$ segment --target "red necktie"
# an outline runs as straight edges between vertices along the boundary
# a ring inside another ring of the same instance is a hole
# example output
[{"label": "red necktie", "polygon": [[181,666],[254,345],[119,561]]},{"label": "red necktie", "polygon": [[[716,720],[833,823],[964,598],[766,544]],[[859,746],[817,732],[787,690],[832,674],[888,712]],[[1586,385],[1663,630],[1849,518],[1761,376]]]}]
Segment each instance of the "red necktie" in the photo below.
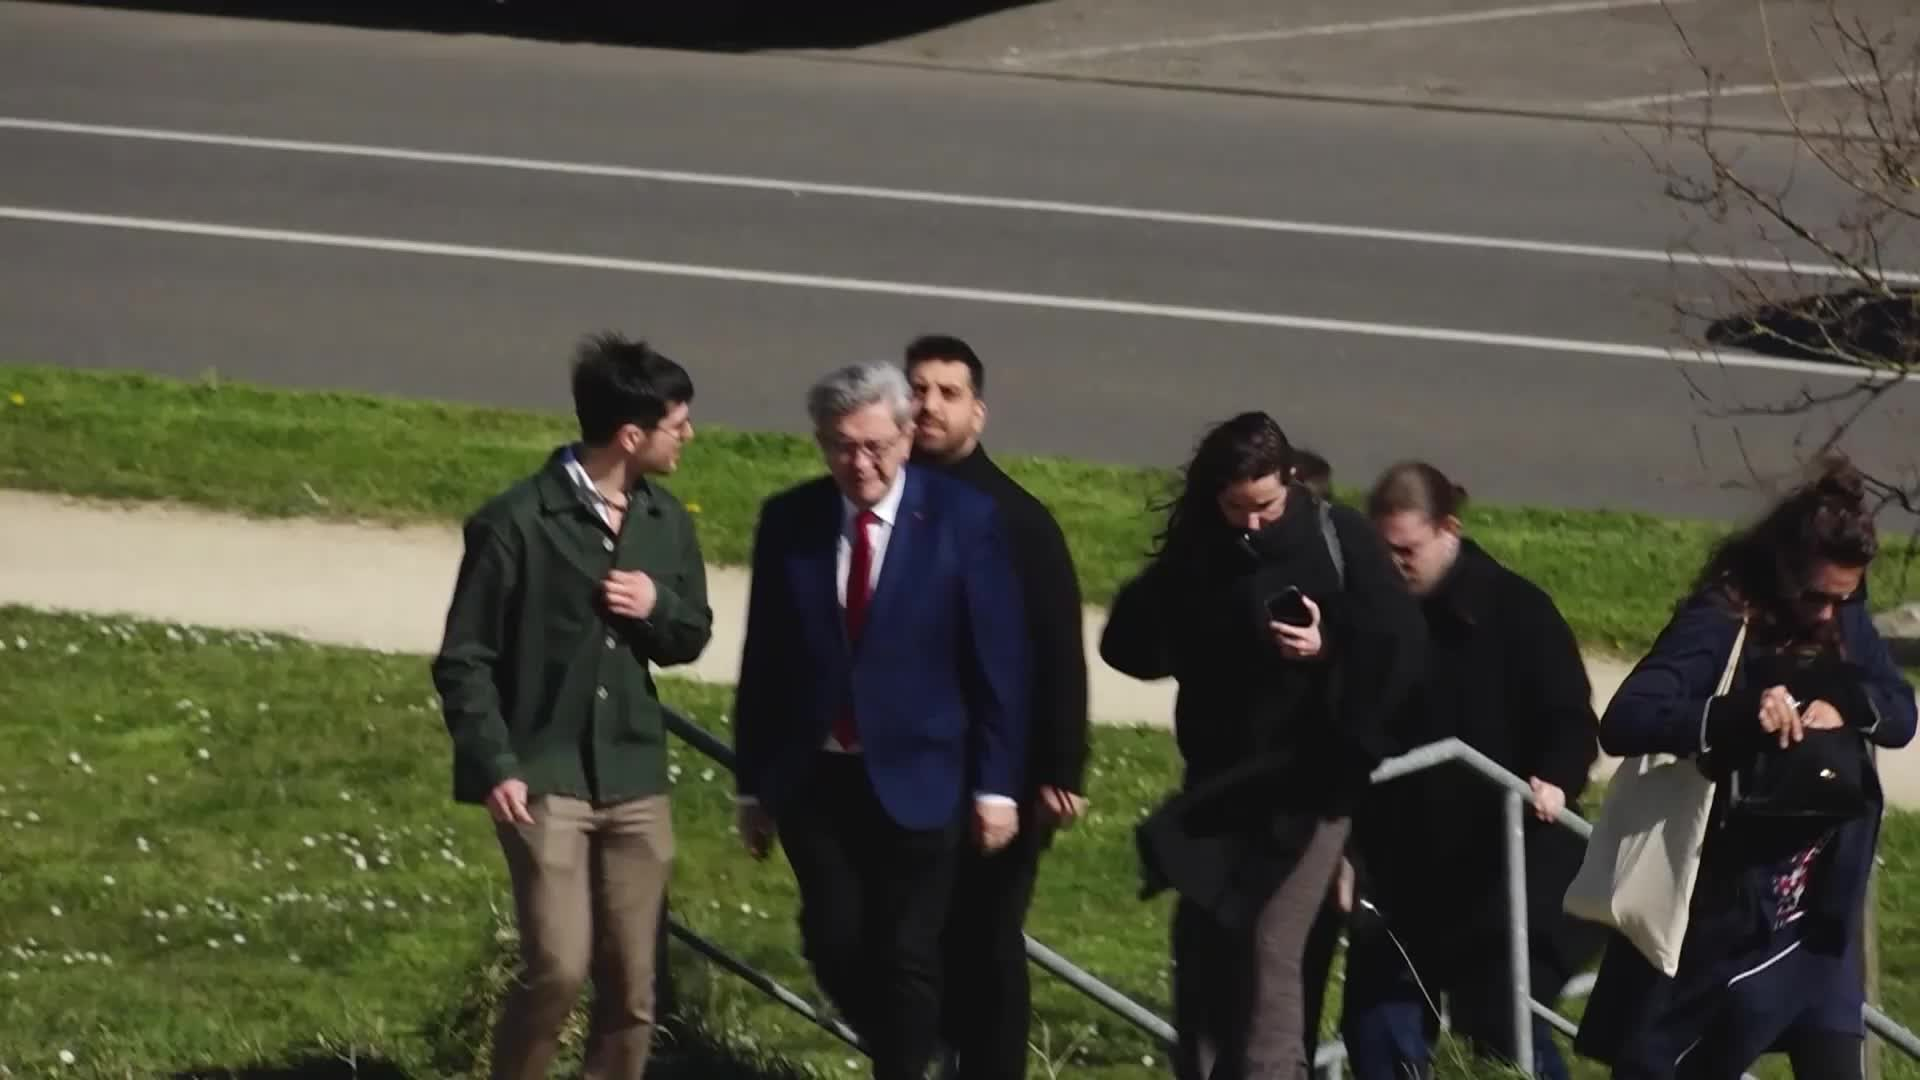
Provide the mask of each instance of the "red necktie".
[{"label": "red necktie", "polygon": [[[879,520],[870,509],[857,515],[851,549],[845,592],[844,614],[847,637],[850,645],[858,643],[863,630],[871,591],[872,545],[869,528]],[[832,737],[843,747],[850,750],[858,746],[858,736],[850,700],[835,721]]]}]

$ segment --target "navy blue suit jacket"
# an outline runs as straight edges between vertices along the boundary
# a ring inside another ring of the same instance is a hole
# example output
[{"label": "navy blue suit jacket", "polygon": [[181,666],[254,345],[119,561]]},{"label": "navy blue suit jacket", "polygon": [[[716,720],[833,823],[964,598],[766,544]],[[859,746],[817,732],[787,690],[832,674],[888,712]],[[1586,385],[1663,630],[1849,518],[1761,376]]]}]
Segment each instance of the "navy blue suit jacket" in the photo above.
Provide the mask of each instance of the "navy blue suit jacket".
[{"label": "navy blue suit jacket", "polygon": [[781,806],[807,779],[842,707],[851,700],[868,774],[883,808],[902,828],[929,829],[950,825],[976,792],[1019,797],[1025,760],[1030,671],[1021,595],[993,500],[958,481],[908,465],[902,498],[858,646],[849,646],[837,592],[836,557],[842,519],[841,495],[828,477],[779,493],[764,504],[755,533],[748,619],[734,712],[738,791],[760,800],[777,819]]}]

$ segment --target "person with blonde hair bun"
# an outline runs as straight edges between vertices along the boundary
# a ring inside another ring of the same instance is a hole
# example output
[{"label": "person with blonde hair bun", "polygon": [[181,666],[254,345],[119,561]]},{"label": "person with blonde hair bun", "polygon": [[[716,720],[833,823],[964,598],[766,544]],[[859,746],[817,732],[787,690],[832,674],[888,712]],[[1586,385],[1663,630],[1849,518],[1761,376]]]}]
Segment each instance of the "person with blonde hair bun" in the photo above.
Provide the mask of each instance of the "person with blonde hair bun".
[{"label": "person with blonde hair bun", "polygon": [[[1552,820],[1563,808],[1576,810],[1599,747],[1590,686],[1573,632],[1545,590],[1505,566],[1463,533],[1465,490],[1432,464],[1406,461],[1385,471],[1368,497],[1368,512],[1420,607],[1426,636],[1427,670],[1388,731],[1398,752],[1456,737],[1531,784],[1533,812],[1525,830],[1531,997],[1551,1003],[1599,946],[1598,929],[1561,915],[1561,898],[1581,863],[1583,843]],[[1453,1033],[1478,1053],[1516,1061],[1514,982],[1505,959],[1509,945],[1502,793],[1464,768],[1449,765],[1382,784],[1354,823],[1360,903],[1350,926],[1342,1027],[1355,1080],[1386,1080],[1429,1075],[1440,1019],[1434,1005],[1446,1002]],[[1531,1072],[1548,1080],[1564,1080],[1568,1073],[1548,1026],[1534,1022]]]}]

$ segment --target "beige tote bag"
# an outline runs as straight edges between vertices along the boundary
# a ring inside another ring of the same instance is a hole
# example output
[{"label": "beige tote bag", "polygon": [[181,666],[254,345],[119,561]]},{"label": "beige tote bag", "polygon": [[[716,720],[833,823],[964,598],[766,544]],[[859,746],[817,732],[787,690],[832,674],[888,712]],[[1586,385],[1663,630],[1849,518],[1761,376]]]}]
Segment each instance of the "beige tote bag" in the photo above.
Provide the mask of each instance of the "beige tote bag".
[{"label": "beige tote bag", "polygon": [[[1657,968],[1670,977],[1677,972],[1716,785],[1701,772],[1691,757],[1657,754],[1625,758],[1614,776],[1579,871],[1564,897],[1563,908],[1573,916],[1617,929]],[[1723,697],[1731,687],[1745,643],[1746,627],[1744,620],[1714,695]]]}]

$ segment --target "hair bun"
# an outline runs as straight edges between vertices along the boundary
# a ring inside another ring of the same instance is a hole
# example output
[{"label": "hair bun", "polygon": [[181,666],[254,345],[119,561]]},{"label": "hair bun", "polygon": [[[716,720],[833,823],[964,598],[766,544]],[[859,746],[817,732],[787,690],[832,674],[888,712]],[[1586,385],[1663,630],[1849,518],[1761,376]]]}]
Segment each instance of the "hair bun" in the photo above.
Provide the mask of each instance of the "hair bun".
[{"label": "hair bun", "polygon": [[1856,506],[1863,504],[1867,495],[1865,477],[1844,455],[1832,454],[1824,457],[1819,464],[1820,472],[1813,486],[1814,491],[1823,503],[1841,503]]}]

